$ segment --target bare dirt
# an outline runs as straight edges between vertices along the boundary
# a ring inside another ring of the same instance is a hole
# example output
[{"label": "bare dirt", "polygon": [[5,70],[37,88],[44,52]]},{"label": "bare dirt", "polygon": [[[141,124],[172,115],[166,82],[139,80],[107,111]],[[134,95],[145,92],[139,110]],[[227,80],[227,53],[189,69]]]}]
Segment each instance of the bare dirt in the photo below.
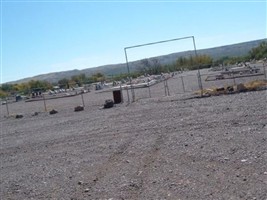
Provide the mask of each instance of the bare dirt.
[{"label": "bare dirt", "polygon": [[[227,95],[215,96],[207,98],[188,98],[191,94],[176,95],[165,98],[163,89],[160,96],[149,98],[141,98],[131,104],[119,104],[109,109],[102,109],[103,100],[111,97],[109,93],[94,95],[89,93],[85,95],[85,110],[80,112],[73,111],[75,105],[81,105],[81,100],[79,96],[70,98],[53,100],[47,102],[49,109],[56,108],[59,112],[53,116],[43,110],[43,102],[20,102],[9,105],[12,113],[23,113],[23,118],[6,117],[5,105],[1,107],[1,124],[0,173],[1,177],[0,188],[0,199],[70,199],[74,200],[91,199],[200,199],[267,200],[267,138],[266,91],[259,91]],[[36,110],[39,115],[31,116]]]}]

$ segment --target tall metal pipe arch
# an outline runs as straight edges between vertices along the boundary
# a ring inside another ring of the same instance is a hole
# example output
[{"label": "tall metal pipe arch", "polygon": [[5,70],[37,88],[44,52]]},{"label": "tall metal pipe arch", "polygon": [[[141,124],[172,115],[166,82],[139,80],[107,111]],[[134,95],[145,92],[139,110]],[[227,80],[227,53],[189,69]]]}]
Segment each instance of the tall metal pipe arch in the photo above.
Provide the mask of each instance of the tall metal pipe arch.
[{"label": "tall metal pipe arch", "polygon": [[[197,56],[197,52],[196,47],[195,40],[194,36],[186,36],[188,37],[183,37],[172,39],[160,41],[148,43],[137,45],[126,47],[124,49],[125,56],[127,69],[128,75],[130,76],[130,72],[129,64],[128,60],[127,51],[128,49],[137,48],[145,46],[153,45],[163,43],[176,41],[180,40],[189,39],[191,38],[193,42],[194,49],[195,55],[196,58]],[[203,89],[202,84],[200,72],[199,65],[198,66],[198,80],[199,88],[201,92],[201,96],[203,95],[202,93]],[[130,79],[130,85],[132,93],[132,99],[133,103],[135,101],[135,97],[134,88],[132,86],[132,82],[130,77],[129,77]]]}]

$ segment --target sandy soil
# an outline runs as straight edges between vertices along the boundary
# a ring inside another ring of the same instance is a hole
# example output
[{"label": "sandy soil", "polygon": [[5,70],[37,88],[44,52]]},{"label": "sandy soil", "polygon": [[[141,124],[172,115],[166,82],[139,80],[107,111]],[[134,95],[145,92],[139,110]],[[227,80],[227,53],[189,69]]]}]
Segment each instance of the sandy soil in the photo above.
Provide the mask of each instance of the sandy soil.
[{"label": "sandy soil", "polygon": [[[155,97],[149,98],[140,98],[134,103],[130,104],[124,103],[109,109],[102,109],[103,99],[112,98],[111,93],[85,94],[85,110],[81,112],[73,112],[74,106],[81,104],[81,96],[62,99],[52,100],[47,102],[49,108],[56,108],[59,112],[53,116],[44,111],[43,102],[19,103],[10,104],[11,113],[23,113],[24,117],[18,120],[12,117],[6,118],[5,106],[1,107],[1,122],[0,173],[1,177],[0,188],[0,199],[70,199],[74,200],[89,199],[194,199],[227,199],[239,200],[248,199],[267,200],[267,141],[266,91],[259,91],[229,95],[215,96],[207,98],[189,98],[191,94],[173,95],[169,97],[164,97],[164,89],[158,83],[159,90],[153,89]],[[32,116],[32,112],[39,112],[37,116]],[[139,89],[140,95],[148,95],[143,93]]]}]

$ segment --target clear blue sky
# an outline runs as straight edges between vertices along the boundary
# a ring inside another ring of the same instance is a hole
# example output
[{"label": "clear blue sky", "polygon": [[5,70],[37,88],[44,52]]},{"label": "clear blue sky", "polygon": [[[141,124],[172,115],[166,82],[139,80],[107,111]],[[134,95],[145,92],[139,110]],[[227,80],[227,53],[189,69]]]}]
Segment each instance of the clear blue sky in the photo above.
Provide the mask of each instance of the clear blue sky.
[{"label": "clear blue sky", "polygon": [[[17,80],[23,78],[46,73],[76,69],[81,69],[109,64],[125,63],[124,47],[146,43],[188,36],[194,36],[196,41],[196,48],[201,49],[249,41],[266,38],[266,13],[267,5],[266,0],[258,1],[178,1],[69,1],[23,1],[1,0],[1,83]],[[128,50],[130,61],[170,53],[193,49],[192,40],[184,40],[147,47]]]}]

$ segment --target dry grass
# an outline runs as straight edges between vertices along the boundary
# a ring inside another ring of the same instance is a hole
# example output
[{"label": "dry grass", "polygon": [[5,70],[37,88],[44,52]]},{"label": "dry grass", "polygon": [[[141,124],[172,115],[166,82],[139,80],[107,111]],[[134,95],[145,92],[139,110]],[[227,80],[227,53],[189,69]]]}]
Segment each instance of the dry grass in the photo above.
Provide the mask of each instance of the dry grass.
[{"label": "dry grass", "polygon": [[[247,91],[252,91],[264,89],[267,89],[267,80],[253,80],[255,81],[251,81],[244,84],[239,84],[234,86],[234,85],[222,87],[221,88],[215,87],[207,88],[202,90],[202,94],[205,95],[216,95],[225,94],[242,92]],[[201,90],[197,90],[199,91],[194,92],[194,94],[201,95]],[[229,90],[230,87],[231,89],[232,87],[233,91]],[[242,90],[238,89],[240,88],[244,88]]]},{"label": "dry grass", "polygon": [[267,80],[254,80],[256,81],[251,81],[247,83],[244,84],[244,86],[245,86],[247,90],[251,91],[253,90],[257,90],[264,87],[267,87]]}]

